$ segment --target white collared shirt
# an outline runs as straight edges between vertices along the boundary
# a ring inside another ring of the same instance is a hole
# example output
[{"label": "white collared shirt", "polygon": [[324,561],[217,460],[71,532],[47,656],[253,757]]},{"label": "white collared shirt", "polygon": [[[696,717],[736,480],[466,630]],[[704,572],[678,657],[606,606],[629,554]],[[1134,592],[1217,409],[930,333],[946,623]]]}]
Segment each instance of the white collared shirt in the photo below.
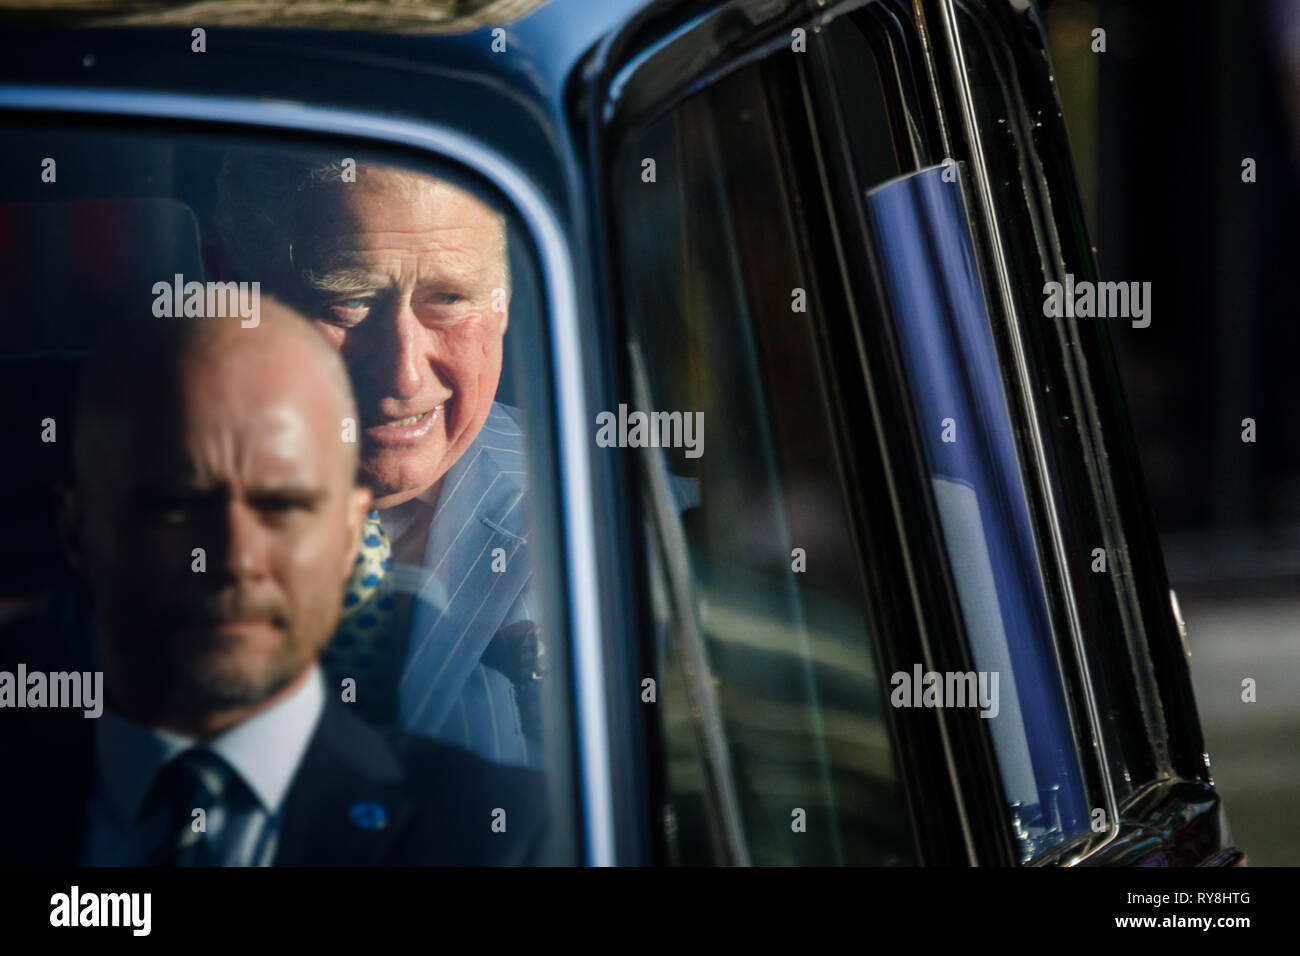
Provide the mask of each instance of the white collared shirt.
[{"label": "white collared shirt", "polygon": [[[207,839],[220,865],[269,866],[274,858],[281,826],[284,801],[324,708],[324,683],[319,666],[314,666],[308,679],[289,697],[202,744],[220,757],[235,771],[243,786],[232,786],[230,799],[206,816]],[[81,855],[83,865],[144,866],[163,843],[171,822],[164,807],[141,816],[145,801],[161,769],[175,756],[198,743],[185,736],[131,722],[106,709],[95,723],[96,778]]]},{"label": "white collared shirt", "polygon": [[430,526],[435,513],[440,489],[436,484],[400,505],[378,511],[379,518],[392,549],[392,557],[395,564],[423,565]]}]

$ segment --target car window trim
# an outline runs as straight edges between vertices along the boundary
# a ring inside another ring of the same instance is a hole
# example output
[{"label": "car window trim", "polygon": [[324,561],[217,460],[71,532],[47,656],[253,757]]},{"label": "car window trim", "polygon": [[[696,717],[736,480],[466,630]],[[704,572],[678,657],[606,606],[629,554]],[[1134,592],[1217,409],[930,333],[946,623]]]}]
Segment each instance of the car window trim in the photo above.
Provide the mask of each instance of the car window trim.
[{"label": "car window trim", "polygon": [[[1008,401],[1016,406],[1027,424],[1027,436],[1021,447],[1022,469],[1027,479],[1034,478],[1032,494],[1039,499],[1045,527],[1039,533],[1039,546],[1052,567],[1043,581],[1049,606],[1055,605],[1067,633],[1053,636],[1059,648],[1070,647],[1072,660],[1061,655],[1061,667],[1073,669],[1084,701],[1080,711],[1087,723],[1079,731],[1086,731],[1096,773],[1091,775],[1090,786],[1098,786],[1104,803],[1105,828],[1095,846],[1101,848],[1118,838],[1119,800],[1109,769],[1107,740],[1090,664],[1075,585],[1072,581],[1060,508],[1051,478],[1052,471],[1045,433],[1029,367],[1029,347],[1019,324],[1023,321],[1012,277],[1013,266],[1005,245],[979,123],[979,109],[970,83],[964,37],[953,0],[937,0],[935,7],[940,22],[934,36],[948,60],[955,115],[949,117],[950,134],[969,143],[967,188],[979,213],[971,217],[971,228],[980,238],[992,269],[983,271],[990,288],[990,306],[1000,312],[1014,364],[1005,369]],[[932,47],[925,51],[937,80],[940,67]],[[934,89],[938,108],[943,112],[939,88]]]}]

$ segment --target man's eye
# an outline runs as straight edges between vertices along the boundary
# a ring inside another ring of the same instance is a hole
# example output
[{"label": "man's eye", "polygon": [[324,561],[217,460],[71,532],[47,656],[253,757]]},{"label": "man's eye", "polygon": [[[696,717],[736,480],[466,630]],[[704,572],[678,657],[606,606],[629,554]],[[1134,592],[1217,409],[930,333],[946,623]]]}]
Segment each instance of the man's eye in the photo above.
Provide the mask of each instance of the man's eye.
[{"label": "man's eye", "polygon": [[167,497],[151,500],[146,505],[146,512],[150,521],[158,525],[176,525],[183,524],[192,518],[194,510],[194,502],[184,498]]},{"label": "man's eye", "polygon": [[449,291],[429,291],[421,294],[413,303],[417,309],[445,309],[467,305],[471,301],[467,296],[460,293]]},{"label": "man's eye", "polygon": [[336,300],[327,304],[324,309],[327,316],[340,324],[356,324],[367,316],[373,301],[367,297],[351,297],[344,299]]},{"label": "man's eye", "polygon": [[300,510],[309,510],[312,505],[311,500],[305,496],[273,494],[255,498],[253,502],[259,511],[265,514],[275,516],[286,516]]}]

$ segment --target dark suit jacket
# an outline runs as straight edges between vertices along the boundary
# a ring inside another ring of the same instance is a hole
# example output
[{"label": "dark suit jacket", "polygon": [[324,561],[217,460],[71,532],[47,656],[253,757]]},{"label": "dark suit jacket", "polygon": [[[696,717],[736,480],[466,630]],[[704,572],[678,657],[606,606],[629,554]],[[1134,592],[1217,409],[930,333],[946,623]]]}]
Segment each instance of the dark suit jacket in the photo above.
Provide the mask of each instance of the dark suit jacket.
[{"label": "dark suit jacket", "polygon": [[[378,731],[348,711],[348,705],[327,694],[326,706],[286,798],[275,862],[276,866],[460,865],[519,865],[540,861],[546,820],[544,777],[535,771],[492,764],[456,747],[394,731]],[[94,722],[77,710],[0,708],[0,767],[6,768],[0,792],[0,865],[76,865],[83,840],[83,828],[94,779]],[[0,669],[13,671],[20,660],[31,670],[85,670],[83,654],[69,655],[55,628],[36,627],[43,639],[37,647],[10,628],[0,638]],[[386,809],[386,824],[380,828],[362,828],[350,819],[352,808],[368,801]],[[493,832],[494,810],[505,810],[505,832]]]}]

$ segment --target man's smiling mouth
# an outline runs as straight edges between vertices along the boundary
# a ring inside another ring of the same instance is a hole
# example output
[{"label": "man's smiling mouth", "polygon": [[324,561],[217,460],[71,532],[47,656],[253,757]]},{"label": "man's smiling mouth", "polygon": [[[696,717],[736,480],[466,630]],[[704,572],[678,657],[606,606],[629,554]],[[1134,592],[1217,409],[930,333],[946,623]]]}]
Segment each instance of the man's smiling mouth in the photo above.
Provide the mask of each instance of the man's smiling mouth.
[{"label": "man's smiling mouth", "polygon": [[422,413],[397,419],[385,419],[369,426],[365,430],[368,437],[382,443],[400,443],[417,441],[430,433],[436,423],[443,415],[446,402]]}]

